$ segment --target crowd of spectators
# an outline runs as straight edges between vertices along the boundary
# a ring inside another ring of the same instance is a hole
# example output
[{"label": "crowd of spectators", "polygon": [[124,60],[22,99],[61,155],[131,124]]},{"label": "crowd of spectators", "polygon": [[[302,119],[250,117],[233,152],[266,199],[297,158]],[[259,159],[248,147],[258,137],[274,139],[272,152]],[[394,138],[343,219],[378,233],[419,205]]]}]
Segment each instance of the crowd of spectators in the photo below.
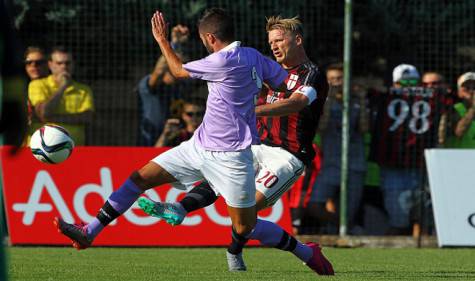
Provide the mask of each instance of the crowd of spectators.
[{"label": "crowd of spectators", "polygon": [[74,68],[72,55],[69,51],[62,47],[58,46],[51,49],[48,61],[43,50],[37,47],[28,47],[25,54],[25,69],[27,74],[31,81],[28,86],[29,130],[29,135],[46,123],[54,123],[63,127],[69,132],[76,145],[86,145],[86,127],[92,120],[94,109],[94,105],[92,91],[90,87],[76,81],[72,77]]},{"label": "crowd of spectators", "polygon": [[[167,119],[174,113],[169,111],[172,105],[172,101],[188,97],[187,93],[191,92],[192,88],[189,82],[177,81],[170,72],[164,56],[160,56],[158,59],[152,72],[141,79],[136,88],[138,94],[139,104],[139,126],[138,139],[137,144],[140,146],[154,146],[168,122]],[[183,62],[188,62],[190,58],[186,51],[190,33],[188,27],[181,25],[177,25],[171,29],[171,45],[177,51],[177,55],[181,58]]]},{"label": "crowd of spectators", "polygon": [[[400,64],[393,69],[392,82],[385,90],[366,89],[355,83],[351,89],[349,101],[349,121],[348,150],[349,156],[347,190],[347,226],[350,234],[418,235],[433,233],[433,222],[425,221],[425,225],[421,226],[422,221],[420,208],[426,208],[430,201],[421,195],[428,192],[424,158],[424,148],[475,148],[475,94],[475,72],[463,73],[457,80],[456,87],[452,88],[440,72],[428,71],[421,75],[415,66],[408,64]],[[312,172],[317,174],[315,181],[305,181],[313,189],[302,219],[307,222],[298,232],[307,233],[338,234],[340,193],[342,140],[342,91],[343,71],[341,63],[327,66],[327,78],[330,88],[328,97],[315,140],[320,149]],[[374,215],[374,205],[385,218],[380,221],[375,221],[369,216]],[[431,211],[430,207],[424,210],[426,216]]]},{"label": "crowd of spectators", "polygon": [[[367,90],[362,93],[372,92],[372,95],[360,95],[359,104],[355,98],[357,86],[353,87],[350,97],[349,116],[349,140],[348,193],[347,213],[349,232],[357,234],[374,234],[366,230],[365,214],[366,204],[362,189],[379,195],[379,205],[386,218],[380,225],[381,233],[389,235],[418,235],[422,232],[433,233],[427,224],[422,231],[419,206],[427,204],[421,201],[421,194],[427,191],[427,180],[424,162],[424,148],[475,148],[473,140],[474,108],[475,73],[469,71],[458,78],[456,89],[452,89],[439,72],[429,70],[421,76],[415,65],[402,64],[393,68],[392,83],[385,91]],[[336,130],[330,145],[326,145],[328,116],[340,114],[341,110],[334,100],[337,95],[335,89],[331,89],[320,127],[319,135],[321,140],[322,164],[314,186],[314,200],[318,207],[312,212],[318,219],[317,231],[321,233],[336,233],[338,224],[338,208],[339,196],[334,192],[339,190],[340,172],[340,152],[341,134],[342,119],[340,115],[330,128]],[[379,188],[363,187],[366,170],[371,163],[376,164],[379,174]],[[334,87],[335,77],[342,77],[342,71],[336,76],[331,65],[327,70],[327,78],[330,85]],[[365,132],[371,139],[367,157],[365,157],[363,140]],[[329,188],[329,181],[334,182],[334,188]],[[328,222],[334,226],[328,229]]]}]

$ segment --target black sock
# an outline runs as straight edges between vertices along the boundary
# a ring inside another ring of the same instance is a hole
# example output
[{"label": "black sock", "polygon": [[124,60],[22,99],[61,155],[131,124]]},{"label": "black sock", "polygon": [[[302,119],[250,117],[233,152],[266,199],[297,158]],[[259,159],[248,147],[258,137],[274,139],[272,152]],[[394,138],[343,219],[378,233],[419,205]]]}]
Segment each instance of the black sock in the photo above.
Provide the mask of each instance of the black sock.
[{"label": "black sock", "polygon": [[241,253],[245,245],[249,239],[235,232],[234,228],[232,228],[232,241],[228,247],[228,252],[235,255]]},{"label": "black sock", "polygon": [[296,248],[297,244],[297,240],[292,236],[287,233],[288,232],[283,231],[283,234],[280,241],[275,247],[276,248],[286,251],[292,251]]},{"label": "black sock", "polygon": [[208,182],[204,181],[197,186],[190,190],[186,195],[180,202],[183,207],[188,213],[208,206],[212,204],[217,200],[217,196],[210,186]]},{"label": "black sock", "polygon": [[96,217],[100,221],[102,225],[107,226],[108,224],[119,216],[120,216],[120,213],[119,213],[112,207],[108,201],[107,200],[99,211]]}]

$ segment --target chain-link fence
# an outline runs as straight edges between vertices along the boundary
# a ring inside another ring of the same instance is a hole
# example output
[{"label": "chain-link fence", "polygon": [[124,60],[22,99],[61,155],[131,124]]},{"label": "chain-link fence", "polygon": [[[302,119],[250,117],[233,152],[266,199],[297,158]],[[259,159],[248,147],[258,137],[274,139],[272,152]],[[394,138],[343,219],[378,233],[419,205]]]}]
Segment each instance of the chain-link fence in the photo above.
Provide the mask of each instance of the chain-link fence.
[{"label": "chain-link fence", "polygon": [[[163,11],[171,25],[182,24],[190,27],[191,37],[183,50],[190,59],[197,59],[207,54],[197,35],[196,20],[207,7],[216,6],[227,8],[233,16],[236,26],[237,38],[246,45],[254,47],[271,56],[265,30],[266,17],[279,14],[286,17],[299,15],[304,24],[305,43],[308,56],[320,65],[341,61],[343,49],[343,23],[344,1],[277,0],[251,1],[240,0],[226,1],[197,0],[193,1],[86,0],[76,1],[48,0],[16,0],[14,4],[17,28],[25,46],[38,45],[46,48],[61,44],[72,51],[75,63],[75,79],[92,86],[95,102],[95,117],[87,132],[87,144],[92,145],[138,145],[141,106],[137,92],[139,81],[146,75],[151,73],[160,54],[159,49],[151,34],[150,17],[156,9]],[[435,0],[362,0],[354,2],[353,15],[353,35],[352,64],[353,78],[365,92],[370,88],[383,93],[392,84],[391,75],[392,69],[401,62],[415,65],[421,73],[427,71],[437,71],[445,77],[446,83],[454,89],[457,75],[474,68],[475,62],[475,33],[472,26],[475,21],[475,3],[470,0],[444,1]],[[426,105],[413,101],[401,100],[392,103],[398,107],[393,112],[392,126],[404,124],[405,110],[416,113],[416,120]],[[366,190],[362,200],[379,202],[375,208],[384,209],[383,198],[379,189]],[[371,229],[385,213],[373,210],[373,206],[368,206],[367,213],[373,213],[376,221],[367,224],[365,233],[382,233],[381,229]],[[167,107],[171,100],[190,93],[170,93],[158,90]],[[416,150],[402,153],[412,153],[410,161],[416,161],[425,145],[418,145]],[[196,92],[201,85],[193,85],[176,91]],[[380,185],[377,180],[369,185]],[[367,141],[368,147],[376,148]],[[421,122],[416,125],[420,130]]]},{"label": "chain-link fence", "polygon": [[84,0],[67,2],[61,1],[17,1],[17,25],[25,45],[39,45],[47,48],[56,45],[63,45],[72,51],[75,62],[75,78],[91,86],[94,93],[96,112],[93,124],[88,131],[88,145],[136,145],[138,127],[138,105],[137,94],[133,92],[142,77],[152,72],[156,61],[160,54],[159,49],[151,34],[150,17],[157,8],[163,11],[171,25],[182,24],[190,27],[192,36],[186,50],[191,59],[197,59],[207,54],[197,35],[196,22],[205,8],[213,6],[227,7],[233,15],[236,23],[237,38],[247,45],[255,47],[269,54],[265,28],[265,18],[270,15],[279,14],[286,16],[300,15],[306,23],[306,32],[309,39],[309,51],[313,58],[327,57],[327,51],[333,57],[337,57],[339,52],[337,48],[325,47],[324,42],[336,42],[341,30],[327,28],[327,21],[336,21],[337,17],[328,12],[340,10],[334,5],[324,5],[311,1],[238,1],[96,1]]},{"label": "chain-link fence", "polygon": [[[288,16],[300,15],[305,25],[306,45],[310,58],[321,64],[340,60],[342,55],[343,3],[338,1],[140,1],[50,1],[15,0],[16,24],[25,45],[39,45],[47,48],[56,45],[64,45],[73,52],[76,65],[76,79],[90,85],[94,90],[97,112],[94,123],[89,130],[89,145],[134,145],[137,122],[137,100],[133,90],[141,77],[152,71],[154,64],[160,53],[151,35],[149,19],[155,9],[163,10],[172,26],[179,23],[190,26],[192,33],[189,46],[190,58],[199,58],[206,53],[197,36],[196,21],[206,7],[219,6],[229,8],[237,25],[237,37],[247,45],[255,47],[265,53],[269,54],[265,30],[265,17],[277,14]],[[378,83],[378,78],[388,82],[392,67],[403,62],[409,62],[417,66],[420,71],[435,70],[443,73],[449,83],[453,83],[456,76],[472,67],[475,60],[474,38],[471,26],[475,15],[475,4],[470,1],[408,1],[366,0],[354,4],[353,51],[353,77],[365,77],[369,83]]]}]

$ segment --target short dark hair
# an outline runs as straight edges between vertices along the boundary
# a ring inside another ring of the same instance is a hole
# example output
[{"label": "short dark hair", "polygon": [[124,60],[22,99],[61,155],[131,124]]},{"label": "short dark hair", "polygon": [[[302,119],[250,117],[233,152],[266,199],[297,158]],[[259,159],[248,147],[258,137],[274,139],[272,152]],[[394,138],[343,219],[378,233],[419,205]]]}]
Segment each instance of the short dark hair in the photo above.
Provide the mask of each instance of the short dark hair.
[{"label": "short dark hair", "polygon": [[223,9],[219,8],[211,8],[206,10],[201,18],[198,23],[198,28],[200,33],[204,33],[204,32],[213,34],[216,38],[224,42],[230,42],[234,41],[234,25],[232,17]]},{"label": "short dark hair", "polygon": [[343,72],[343,63],[333,63],[329,65],[328,64],[326,71],[327,72],[333,70],[335,70]]},{"label": "short dark hair", "polygon": [[71,53],[66,47],[62,46],[55,46],[53,47],[52,47],[49,55],[49,59],[52,60],[52,55],[55,53],[63,53],[67,54],[71,56]]}]

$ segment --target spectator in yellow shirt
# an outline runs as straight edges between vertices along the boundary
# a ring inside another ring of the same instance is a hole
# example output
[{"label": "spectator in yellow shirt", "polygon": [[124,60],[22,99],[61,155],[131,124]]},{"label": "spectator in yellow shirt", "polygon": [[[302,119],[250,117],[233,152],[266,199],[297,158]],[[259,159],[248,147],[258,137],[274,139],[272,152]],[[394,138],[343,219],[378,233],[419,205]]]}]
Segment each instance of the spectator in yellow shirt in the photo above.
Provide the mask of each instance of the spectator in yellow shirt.
[{"label": "spectator in yellow shirt", "polygon": [[[46,55],[43,49],[39,47],[35,46],[30,46],[25,49],[24,57],[25,71],[30,81],[47,77],[49,74],[49,70],[47,64],[47,60]],[[33,108],[29,99],[27,99],[28,119],[28,130],[31,131],[30,127],[34,118],[36,118],[33,113]],[[30,139],[30,133],[25,138],[23,146],[29,145]]]},{"label": "spectator in yellow shirt", "polygon": [[52,49],[48,63],[51,74],[45,78],[32,81],[29,85],[28,93],[29,99],[37,115],[42,123],[36,122],[32,123],[32,129],[31,133],[45,123],[54,123],[63,127],[70,133],[76,145],[85,145],[85,126],[92,121],[94,107],[91,87],[77,82],[72,79],[73,67],[72,55],[65,49],[61,47],[56,47]]},{"label": "spectator in yellow shirt", "polygon": [[47,77],[49,75],[49,71],[47,65],[47,61],[45,53],[42,48],[35,46],[29,46],[26,50],[24,55],[25,71],[27,74],[30,81],[38,79]]}]

